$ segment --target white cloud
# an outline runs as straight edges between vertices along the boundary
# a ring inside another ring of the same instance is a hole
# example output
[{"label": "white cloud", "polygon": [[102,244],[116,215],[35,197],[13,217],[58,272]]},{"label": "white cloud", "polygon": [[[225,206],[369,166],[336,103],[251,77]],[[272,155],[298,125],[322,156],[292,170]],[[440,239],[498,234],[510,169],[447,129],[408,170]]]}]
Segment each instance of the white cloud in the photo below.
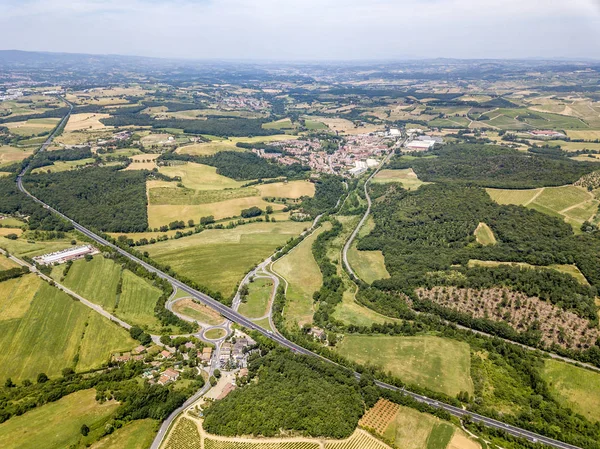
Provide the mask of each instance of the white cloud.
[{"label": "white cloud", "polygon": [[132,54],[197,58],[334,59],[367,59],[413,57],[549,57],[553,56],[600,57],[600,4],[594,0],[497,0],[493,2],[470,0],[147,0],[9,0],[0,3],[0,27],[3,31],[2,47],[36,50]]}]

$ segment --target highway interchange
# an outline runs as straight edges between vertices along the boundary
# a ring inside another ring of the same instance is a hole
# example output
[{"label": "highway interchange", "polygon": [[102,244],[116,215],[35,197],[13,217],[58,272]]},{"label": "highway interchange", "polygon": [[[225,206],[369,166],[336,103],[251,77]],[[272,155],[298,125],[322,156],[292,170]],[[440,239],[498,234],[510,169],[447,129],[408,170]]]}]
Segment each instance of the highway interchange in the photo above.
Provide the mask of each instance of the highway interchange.
[{"label": "highway interchange", "polygon": [[[333,362],[288,340],[280,334],[263,329],[252,321],[234,310],[211,297],[194,289],[106,240],[45,203],[27,191],[23,184],[23,177],[29,167],[25,167],[17,178],[17,185],[20,191],[27,195],[48,210],[72,224],[75,229],[101,245],[109,247],[160,277],[169,281],[174,288],[184,291],[191,297],[217,311],[227,319],[250,330],[255,331],[283,346],[297,353],[320,358],[328,362]],[[451,414],[460,418],[469,417],[472,422],[481,423],[491,428],[500,429],[513,436],[524,438],[532,442],[541,443],[559,449],[577,449],[579,447],[556,440],[480,415],[465,410],[376,380],[378,387],[390,390],[398,391],[428,405],[445,410]],[[152,449],[157,449],[168,428],[173,420],[182,409],[177,409],[162,425],[159,434],[152,445]],[[73,106],[69,104],[71,110],[63,119],[59,125],[42,146],[39,151],[44,151],[51,143],[57,131],[68,120]],[[360,226],[358,226],[349,241],[350,245]],[[200,391],[185,403],[187,403],[198,396]],[[360,377],[360,373],[354,373],[356,377]],[[344,250],[344,263],[347,263]],[[361,223],[367,218],[365,214]]]}]

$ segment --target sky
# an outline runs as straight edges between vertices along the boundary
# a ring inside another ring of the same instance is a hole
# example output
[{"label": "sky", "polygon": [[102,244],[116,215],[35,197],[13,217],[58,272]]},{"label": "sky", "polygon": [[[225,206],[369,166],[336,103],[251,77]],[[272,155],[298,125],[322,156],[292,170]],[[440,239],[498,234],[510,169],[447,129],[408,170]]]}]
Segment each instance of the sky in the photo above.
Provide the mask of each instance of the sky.
[{"label": "sky", "polygon": [[0,0],[0,49],[129,55],[197,59],[298,60],[392,60],[412,58],[600,58],[600,0],[208,0]]}]

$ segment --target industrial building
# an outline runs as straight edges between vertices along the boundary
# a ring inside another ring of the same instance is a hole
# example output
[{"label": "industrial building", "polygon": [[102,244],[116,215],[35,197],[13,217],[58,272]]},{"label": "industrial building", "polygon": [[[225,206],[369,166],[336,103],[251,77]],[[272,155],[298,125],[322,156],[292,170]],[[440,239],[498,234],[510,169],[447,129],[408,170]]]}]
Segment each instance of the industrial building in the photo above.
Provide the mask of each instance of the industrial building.
[{"label": "industrial building", "polygon": [[32,259],[38,264],[45,265],[61,264],[69,261],[79,259],[89,254],[90,255],[98,254],[99,252],[96,248],[90,245],[77,246],[79,247],[69,248],[64,250],[38,256]]}]

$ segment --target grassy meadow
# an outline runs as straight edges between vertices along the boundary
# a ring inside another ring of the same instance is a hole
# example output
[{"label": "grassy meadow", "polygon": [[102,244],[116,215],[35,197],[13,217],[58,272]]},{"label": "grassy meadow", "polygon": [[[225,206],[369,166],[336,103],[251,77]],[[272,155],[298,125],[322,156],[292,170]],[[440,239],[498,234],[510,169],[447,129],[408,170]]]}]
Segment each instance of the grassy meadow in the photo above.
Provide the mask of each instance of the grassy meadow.
[{"label": "grassy meadow", "polygon": [[[85,445],[85,441],[92,441],[104,429],[104,425],[119,405],[114,401],[108,401],[101,404],[95,401],[96,391],[91,389],[76,392],[68,395],[55,402],[49,403],[34,409],[20,416],[16,416],[0,425],[0,447],[7,449],[38,449],[42,447],[46,449],[62,449],[80,444]],[[83,437],[80,432],[80,428],[85,423],[91,431],[88,437]]]},{"label": "grassy meadow", "polygon": [[157,432],[158,422],[152,419],[145,419],[141,420],[136,420],[129,423],[93,444],[89,449],[147,449],[151,444]]},{"label": "grassy meadow", "polygon": [[304,195],[314,195],[314,185],[308,182],[298,181],[246,188],[242,188],[243,183],[216,173],[216,168],[196,163],[185,163],[176,165],[160,167],[160,172],[168,176],[181,178],[181,183],[158,181],[148,181],[147,188],[149,202],[148,207],[149,223],[151,228],[156,228],[176,220],[193,220],[198,223],[201,217],[213,215],[217,220],[239,216],[242,210],[255,206],[264,210],[267,206],[271,206],[274,210],[281,210],[285,206],[281,204],[269,203],[263,200],[263,196],[276,196],[281,197],[287,195],[291,198],[297,198]]},{"label": "grassy meadow", "polygon": [[580,187],[568,185],[557,187],[547,187],[539,189],[521,190],[493,189],[486,189],[491,198],[500,204],[515,204],[520,205],[537,210],[540,212],[562,218],[568,223],[572,225],[575,232],[580,232],[580,228],[584,221],[589,220],[597,213],[600,202],[596,200],[593,194]]},{"label": "grassy meadow", "polygon": [[285,279],[288,283],[286,304],[284,310],[284,318],[286,327],[293,328],[312,322],[312,317],[314,313],[313,304],[313,295],[322,285],[322,274],[312,255],[312,245],[319,234],[331,228],[331,223],[325,223],[293,249],[286,255],[275,262],[272,267],[273,271]]},{"label": "grassy meadow", "polygon": [[289,239],[300,234],[307,223],[287,222],[267,223],[246,224],[232,229],[211,229],[195,235],[145,246],[151,257],[161,263],[168,265],[178,273],[212,289],[221,292],[226,298],[233,294],[238,283],[251,268],[266,258]]},{"label": "grassy meadow", "polygon": [[260,318],[264,316],[268,313],[268,307],[273,291],[273,281],[269,278],[258,278],[249,284],[249,293],[246,302],[240,303],[239,312],[243,315],[249,318]]},{"label": "grassy meadow", "polygon": [[470,350],[468,344],[432,336],[418,336],[412,337],[390,336],[346,335],[336,348],[341,355],[348,359],[361,364],[367,364],[375,366],[398,377],[406,383],[414,384],[454,396],[461,391],[473,392],[473,385],[470,375]]},{"label": "grassy meadow", "polygon": [[48,376],[57,376],[64,367],[71,367],[79,371],[99,366],[108,360],[111,353],[132,348],[136,343],[125,330],[105,319],[59,290],[42,281],[34,275],[30,274],[17,279],[0,283],[0,307],[3,312],[0,322],[0,343],[5,349],[0,356],[0,362],[3,367],[3,376],[10,377],[14,380],[33,379],[41,372],[45,372]]},{"label": "grassy meadow", "polygon": [[372,181],[376,183],[384,183],[397,182],[402,184],[402,187],[408,190],[415,190],[424,184],[429,184],[419,180],[412,168],[407,169],[384,169],[378,172]]},{"label": "grassy meadow", "polygon": [[180,153],[194,155],[211,155],[223,151],[245,151],[243,148],[236,147],[236,143],[250,143],[269,142],[287,140],[297,139],[297,136],[278,134],[279,135],[250,137],[241,137],[225,139],[218,138],[209,142],[183,146],[179,147],[176,152]]},{"label": "grassy meadow", "polygon": [[215,311],[204,305],[194,301],[190,298],[186,298],[174,304],[173,309],[176,312],[182,314],[206,324],[213,325],[223,324],[224,320],[223,317]]},{"label": "grassy meadow", "polygon": [[576,412],[595,422],[600,422],[600,373],[571,365],[557,360],[547,359],[544,363],[544,367],[542,371],[543,377],[548,383],[551,392],[556,399]]},{"label": "grassy meadow", "polygon": [[[106,310],[114,314],[128,323],[139,326],[154,332],[159,332],[162,326],[154,314],[156,304],[162,292],[149,281],[136,275],[128,270],[124,270],[112,260],[96,255],[91,261],[79,260],[74,262],[66,277],[61,281],[65,286],[89,300],[101,306]],[[55,268],[53,275],[58,280],[62,279],[64,265]],[[121,293],[117,294],[119,281],[121,284]]]},{"label": "grassy meadow", "polygon": [[480,222],[474,233],[477,242],[480,244],[485,246],[490,245],[496,245],[497,241],[493,232],[490,228],[486,223]]}]

